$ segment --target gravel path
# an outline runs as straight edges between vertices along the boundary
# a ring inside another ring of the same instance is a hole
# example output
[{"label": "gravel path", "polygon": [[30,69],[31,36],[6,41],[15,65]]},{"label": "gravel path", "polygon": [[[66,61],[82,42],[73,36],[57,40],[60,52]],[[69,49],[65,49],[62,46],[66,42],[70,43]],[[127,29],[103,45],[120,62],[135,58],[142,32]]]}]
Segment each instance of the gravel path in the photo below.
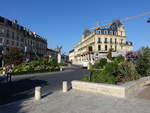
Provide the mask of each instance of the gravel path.
[{"label": "gravel path", "polygon": [[66,93],[62,93],[61,91],[57,91],[44,97],[42,100],[37,102],[32,99],[34,98],[31,98],[27,100],[20,101],[13,103],[1,106],[0,107],[0,113],[150,113],[150,100],[139,99],[133,98],[127,99],[117,98],[109,96],[107,96],[95,93],[83,92],[75,90],[72,90]]}]

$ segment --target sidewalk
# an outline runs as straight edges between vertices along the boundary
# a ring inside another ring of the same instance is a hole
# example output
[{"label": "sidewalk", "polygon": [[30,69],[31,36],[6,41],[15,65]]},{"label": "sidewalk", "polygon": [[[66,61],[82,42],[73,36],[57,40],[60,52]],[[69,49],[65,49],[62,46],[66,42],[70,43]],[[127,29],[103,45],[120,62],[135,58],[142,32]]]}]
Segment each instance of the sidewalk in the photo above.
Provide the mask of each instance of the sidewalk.
[{"label": "sidewalk", "polygon": [[116,97],[107,96],[99,94],[86,92],[83,92],[75,90],[72,90],[66,93],[63,93],[60,91],[55,92],[47,96],[40,101],[36,102],[32,99],[21,101],[2,106],[0,106],[0,113],[150,113],[150,100],[138,99],[132,98],[128,99],[114,98]]}]

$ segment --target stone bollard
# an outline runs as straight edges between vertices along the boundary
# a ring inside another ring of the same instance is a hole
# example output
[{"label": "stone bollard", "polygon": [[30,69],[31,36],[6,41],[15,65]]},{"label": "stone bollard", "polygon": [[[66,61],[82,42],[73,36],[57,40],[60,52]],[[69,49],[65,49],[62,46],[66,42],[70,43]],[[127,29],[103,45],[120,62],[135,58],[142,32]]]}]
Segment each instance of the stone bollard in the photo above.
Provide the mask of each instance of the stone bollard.
[{"label": "stone bollard", "polygon": [[60,71],[63,71],[63,67],[60,67]]},{"label": "stone bollard", "polygon": [[35,87],[35,100],[37,100],[37,101],[41,99],[41,87],[39,86],[37,87]]},{"label": "stone bollard", "polygon": [[90,70],[90,65],[88,63],[87,69]]},{"label": "stone bollard", "polygon": [[62,85],[63,91],[64,93],[68,91],[68,85],[67,81],[63,81],[63,87]]}]

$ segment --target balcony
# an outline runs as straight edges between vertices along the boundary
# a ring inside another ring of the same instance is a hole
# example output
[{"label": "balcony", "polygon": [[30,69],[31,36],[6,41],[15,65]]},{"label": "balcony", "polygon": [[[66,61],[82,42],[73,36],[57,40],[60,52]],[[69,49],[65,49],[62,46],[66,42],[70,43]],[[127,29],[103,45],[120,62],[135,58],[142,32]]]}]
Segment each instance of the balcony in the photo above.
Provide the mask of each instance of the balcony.
[{"label": "balcony", "polygon": [[104,41],[105,44],[108,44],[108,41]]}]

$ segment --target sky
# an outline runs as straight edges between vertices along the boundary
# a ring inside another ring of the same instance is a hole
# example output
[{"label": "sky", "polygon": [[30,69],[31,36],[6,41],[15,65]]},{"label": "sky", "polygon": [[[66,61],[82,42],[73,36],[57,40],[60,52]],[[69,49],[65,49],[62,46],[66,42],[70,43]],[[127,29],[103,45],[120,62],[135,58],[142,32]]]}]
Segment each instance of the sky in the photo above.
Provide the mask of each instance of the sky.
[{"label": "sky", "polygon": [[[17,20],[19,24],[24,26],[28,28],[32,31],[35,32],[41,36],[46,38],[48,42],[48,47],[54,49],[58,46],[63,46],[63,52],[67,54],[69,50],[73,49],[74,45],[81,40],[81,36],[84,30],[84,29],[96,26],[99,21],[100,26],[101,25],[109,23],[116,19],[122,19],[128,17],[135,16],[142,13],[146,12],[150,12],[150,0],[1,0],[0,15],[7,18],[11,20]],[[138,50],[142,46],[150,46],[150,23],[146,22],[150,15],[142,17],[123,23],[125,25],[127,40],[132,41],[134,45],[134,50]]]}]

